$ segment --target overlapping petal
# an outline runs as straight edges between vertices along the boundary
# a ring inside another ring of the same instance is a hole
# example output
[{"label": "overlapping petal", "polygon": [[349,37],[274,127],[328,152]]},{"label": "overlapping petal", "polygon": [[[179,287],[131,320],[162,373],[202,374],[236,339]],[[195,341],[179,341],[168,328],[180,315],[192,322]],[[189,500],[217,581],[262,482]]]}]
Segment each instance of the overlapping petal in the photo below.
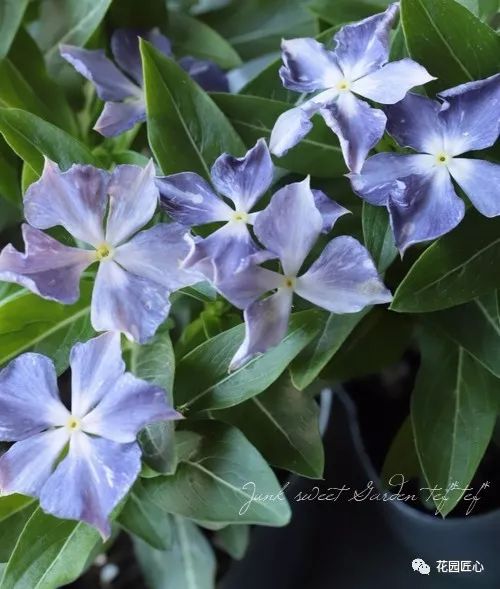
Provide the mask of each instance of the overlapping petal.
[{"label": "overlapping petal", "polygon": [[106,102],[101,113],[94,126],[94,130],[106,137],[114,137],[130,129],[136,124],[146,120],[146,109],[144,97],[141,97],[124,102]]},{"label": "overlapping petal", "polygon": [[500,215],[500,165],[483,160],[459,158],[453,158],[449,165],[449,170],[453,178],[459,185],[479,212],[487,217],[492,217]]},{"label": "overlapping petal", "polygon": [[319,190],[313,189],[312,191],[316,208],[319,210],[323,218],[323,233],[328,233],[333,227],[338,219],[342,216],[351,212],[330,198],[323,192]]},{"label": "overlapping petal", "polygon": [[266,293],[276,289],[283,285],[284,277],[278,273],[256,265],[257,261],[254,259],[254,263],[230,276],[223,281],[218,283],[218,288],[225,298],[238,308],[245,309],[249,305]]},{"label": "overlapping petal", "polygon": [[202,88],[208,92],[229,92],[229,84],[227,76],[223,70],[218,65],[211,61],[199,59],[191,56],[184,56],[178,60],[179,65],[189,74],[191,78],[197,82]]}]

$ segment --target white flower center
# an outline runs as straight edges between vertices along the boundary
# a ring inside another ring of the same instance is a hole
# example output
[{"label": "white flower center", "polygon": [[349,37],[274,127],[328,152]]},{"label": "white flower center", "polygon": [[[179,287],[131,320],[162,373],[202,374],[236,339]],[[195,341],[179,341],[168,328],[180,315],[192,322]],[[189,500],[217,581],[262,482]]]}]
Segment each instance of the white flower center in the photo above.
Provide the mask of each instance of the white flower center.
[{"label": "white flower center", "polygon": [[112,259],[114,252],[113,248],[108,244],[107,243],[103,243],[98,247],[96,249],[96,259],[99,261],[106,261]]},{"label": "white flower center", "polygon": [[231,220],[237,222],[247,223],[249,218],[248,214],[244,211],[235,211],[232,215]]},{"label": "white flower center", "polygon": [[284,288],[292,290],[295,288],[296,280],[296,278],[292,276],[284,276],[282,284]]},{"label": "white flower center", "polygon": [[435,161],[436,165],[441,166],[448,166],[452,159],[452,157],[447,153],[442,151],[435,154]]},{"label": "white flower center", "polygon": [[71,415],[68,419],[66,425],[67,429],[72,433],[77,431],[81,429],[81,424],[80,420],[75,417]]},{"label": "white flower center", "polygon": [[340,93],[344,93],[350,91],[351,87],[351,83],[348,79],[344,78],[340,80],[336,83],[336,88]]}]

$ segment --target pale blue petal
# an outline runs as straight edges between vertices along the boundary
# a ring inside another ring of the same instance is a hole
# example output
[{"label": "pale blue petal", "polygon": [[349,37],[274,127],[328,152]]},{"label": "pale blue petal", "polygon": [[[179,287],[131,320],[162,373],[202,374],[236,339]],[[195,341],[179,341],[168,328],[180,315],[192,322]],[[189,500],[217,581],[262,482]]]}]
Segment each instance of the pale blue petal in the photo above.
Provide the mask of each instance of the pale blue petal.
[{"label": "pale blue petal", "polygon": [[146,120],[146,110],[144,98],[142,95],[140,98],[124,102],[106,102],[100,115],[93,128],[97,132],[106,137],[113,137],[132,129],[136,124]]},{"label": "pale blue petal", "polygon": [[479,212],[487,217],[494,217],[500,215],[500,165],[495,163],[482,160],[459,158],[453,158],[449,165],[449,170],[453,178],[459,185]]},{"label": "pale blue petal", "polygon": [[323,218],[323,233],[328,233],[333,227],[338,219],[342,216],[351,212],[333,200],[320,190],[313,189],[312,191],[316,207],[320,212]]},{"label": "pale blue petal", "polygon": [[276,289],[283,284],[284,277],[276,272],[254,265],[250,265],[246,268],[237,272],[223,281],[218,283],[218,289],[229,302],[239,308],[244,309],[249,305],[266,293]]},{"label": "pale blue petal", "polygon": [[178,60],[179,65],[189,74],[191,78],[199,84],[201,88],[208,92],[229,92],[229,84],[227,76],[223,70],[216,64],[209,60],[204,60],[189,56],[184,56]]}]

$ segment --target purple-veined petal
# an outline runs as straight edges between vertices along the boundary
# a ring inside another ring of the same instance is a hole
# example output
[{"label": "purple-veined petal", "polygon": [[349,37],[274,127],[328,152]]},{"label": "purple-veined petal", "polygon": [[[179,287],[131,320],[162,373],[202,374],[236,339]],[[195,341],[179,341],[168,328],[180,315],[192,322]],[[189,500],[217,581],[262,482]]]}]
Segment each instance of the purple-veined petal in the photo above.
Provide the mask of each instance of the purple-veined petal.
[{"label": "purple-veined petal", "polygon": [[391,29],[398,13],[398,3],[390,4],[386,11],[364,19],[353,24],[346,25],[335,35],[334,39],[336,44],[334,53],[345,77],[352,81],[366,75],[382,66],[388,61],[389,53],[389,38]]},{"label": "purple-veined petal", "polygon": [[47,229],[61,224],[73,237],[97,247],[102,243],[104,237],[103,222],[107,200],[107,192],[110,175],[104,170],[88,165],[82,165],[76,164],[63,173],[53,161],[46,159],[41,179],[29,186],[24,199],[24,208],[25,216],[30,225],[39,229]]},{"label": "purple-veined petal", "polygon": [[377,270],[369,253],[358,241],[349,236],[341,236],[330,241],[319,257],[305,274],[296,279],[295,291],[298,295],[315,304],[334,313],[350,313],[357,312],[369,305],[391,302],[392,298],[390,291],[385,287],[378,274]]},{"label": "purple-veined petal", "polygon": [[106,333],[82,343],[75,344],[71,350],[70,357],[72,393],[71,411],[73,416],[80,419],[96,406],[99,401],[103,398],[125,371],[125,364],[122,358],[119,333]]},{"label": "purple-veined petal", "polygon": [[238,211],[249,212],[255,204],[270,186],[273,176],[273,165],[267,144],[264,139],[259,139],[255,145],[242,158],[237,158],[228,154],[221,155],[215,162],[211,170],[213,184],[220,193],[232,200]]},{"label": "purple-veined petal", "polygon": [[286,88],[299,92],[308,93],[333,87],[343,76],[333,52],[329,50],[321,43],[311,38],[297,38],[282,41],[281,46],[284,65],[280,69],[279,74],[283,84]]},{"label": "purple-veined petal", "polygon": [[106,261],[101,263],[97,274],[92,297],[91,310],[91,320],[95,331],[118,331],[124,333],[128,338],[143,344],[152,337],[159,326],[166,318],[170,309],[169,290],[160,284],[126,271],[113,261]]},{"label": "purple-veined petal", "polygon": [[152,217],[158,204],[159,192],[154,180],[155,172],[154,165],[151,160],[146,167],[125,164],[116,166],[113,171],[108,190],[109,198],[109,209],[106,230],[106,242],[116,246],[124,241],[145,225]]},{"label": "purple-veined petal", "polygon": [[135,441],[139,431],[148,424],[164,420],[180,419],[183,417],[171,407],[167,406],[165,398],[165,391],[159,387],[137,378],[130,373],[125,373],[116,381],[112,385],[98,405],[82,420],[81,425],[83,431],[117,442],[126,443]]},{"label": "purple-veined petal", "polygon": [[380,140],[384,134],[386,123],[386,116],[381,110],[373,108],[350,92],[339,94],[338,100],[323,108],[320,112],[326,123],[338,137],[346,164],[353,172],[359,172],[369,152]]},{"label": "purple-veined petal", "polygon": [[447,169],[443,167],[425,175],[414,175],[404,178],[400,183],[401,189],[393,192],[389,200],[388,206],[396,244],[401,253],[413,244],[435,239],[452,230],[463,219],[465,207],[463,201],[456,195]]},{"label": "purple-veined petal", "polygon": [[402,100],[411,88],[422,85],[437,78],[430,75],[424,67],[409,58],[406,58],[401,60],[389,63],[354,82],[351,87],[352,92],[379,103],[384,104],[394,104]]},{"label": "purple-veined petal", "polygon": [[137,443],[120,444],[101,438],[93,438],[81,432],[72,434],[67,456],[62,460],[43,487],[40,494],[40,505],[43,510],[59,518],[79,520],[97,528],[105,540],[110,536],[111,528],[108,518],[112,510],[126,494],[139,474],[140,468],[140,450]]},{"label": "purple-veined petal", "polygon": [[17,442],[4,454],[0,458],[0,490],[4,493],[19,493],[31,496],[39,496],[40,491],[52,472],[57,459],[63,450],[69,438],[68,428],[60,427],[36,434],[24,440]]},{"label": "purple-veined petal", "polygon": [[434,168],[435,162],[434,157],[426,154],[412,154],[406,155],[386,152],[376,154],[366,160],[359,174],[349,174],[353,190],[365,200],[371,204],[379,206],[387,204],[391,190],[393,189],[395,180],[414,174],[428,175]]},{"label": "purple-veined petal", "polygon": [[312,191],[316,207],[321,213],[323,220],[323,233],[328,233],[333,227],[338,219],[342,216],[351,212],[330,198],[323,192],[319,190],[313,189]]},{"label": "purple-veined petal", "polygon": [[467,195],[474,206],[479,212],[487,217],[492,217],[500,215],[500,165],[483,160],[459,158],[453,158],[450,162],[448,167],[451,175]]},{"label": "purple-veined petal", "polygon": [[69,45],[60,45],[59,49],[61,56],[73,66],[80,74],[93,83],[97,94],[102,101],[120,101],[130,97],[136,96],[141,90],[115,66],[102,49],[94,50],[89,50]]},{"label": "purple-veined petal", "polygon": [[293,290],[286,288],[281,288],[274,294],[264,299],[252,303],[244,312],[245,324],[245,339],[231,361],[229,369],[231,371],[238,369],[257,354],[266,352],[270,348],[280,343],[286,333],[292,304]]},{"label": "purple-veined petal", "polygon": [[106,137],[113,137],[131,129],[136,124],[146,120],[146,109],[143,95],[139,98],[123,102],[106,102],[100,115],[93,128],[97,132]]},{"label": "purple-veined petal", "polygon": [[0,280],[20,284],[35,293],[45,298],[67,304],[71,304],[77,301],[80,293],[79,284],[83,271],[96,260],[95,252],[66,246],[41,231],[25,224],[21,227],[25,244],[25,253],[19,252],[10,244],[5,247],[0,254]]},{"label": "purple-veined petal", "polygon": [[188,226],[200,225],[213,222],[230,220],[234,212],[223,200],[216,195],[208,183],[200,175],[190,172],[184,172],[168,176],[156,178],[156,183],[160,193],[160,205],[174,220]]},{"label": "purple-veined petal", "polygon": [[445,150],[452,156],[461,154],[468,151],[484,149],[493,145],[499,137],[500,129],[500,73],[486,79],[467,83],[443,92],[438,95],[444,102],[441,109],[440,117],[446,127],[446,139]]},{"label": "purple-veined petal", "polygon": [[219,290],[228,301],[238,308],[244,309],[264,294],[282,286],[284,279],[283,275],[268,269],[253,265],[249,265],[248,267],[228,277],[217,285]]},{"label": "purple-veined petal", "polygon": [[303,181],[287,185],[276,192],[269,203],[268,207],[259,213],[254,225],[254,230],[257,237],[267,250],[276,253],[281,261],[285,275],[295,276],[323,229],[323,217],[316,207],[313,195],[309,185],[309,177]]},{"label": "purple-veined petal", "polygon": [[189,56],[185,56],[178,60],[179,65],[207,92],[229,92],[229,84],[228,79],[224,71],[216,64],[209,60],[204,60]]},{"label": "purple-veined petal", "polygon": [[16,441],[24,439],[52,426],[64,425],[69,417],[69,413],[60,400],[58,395],[57,378],[54,366],[51,360],[45,356],[34,353],[25,353],[12,360],[0,373],[0,441]]},{"label": "purple-veined petal", "polygon": [[189,230],[184,226],[177,223],[159,223],[151,228],[142,231],[137,234],[129,241],[117,248],[114,255],[114,260],[130,273],[145,278],[162,285],[171,291],[176,290],[203,280],[202,276],[192,271],[187,270],[181,267],[184,260],[190,251],[193,240],[189,236]]},{"label": "purple-veined petal", "polygon": [[387,130],[402,147],[410,147],[421,153],[434,154],[444,150],[444,138],[445,130],[439,115],[441,105],[437,102],[426,97],[409,92],[402,101],[396,104],[384,107],[384,111],[388,117]]}]

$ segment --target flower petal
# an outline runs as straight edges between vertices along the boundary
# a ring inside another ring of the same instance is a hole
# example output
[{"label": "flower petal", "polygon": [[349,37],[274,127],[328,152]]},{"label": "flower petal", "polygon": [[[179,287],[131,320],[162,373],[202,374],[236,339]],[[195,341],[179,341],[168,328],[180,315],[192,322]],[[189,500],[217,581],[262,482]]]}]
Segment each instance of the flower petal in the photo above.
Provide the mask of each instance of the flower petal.
[{"label": "flower petal", "polygon": [[380,279],[377,270],[369,253],[358,241],[349,236],[341,236],[330,241],[319,257],[305,274],[297,278],[295,292],[305,299],[333,313],[352,313],[357,312],[369,305],[391,302],[392,298],[391,294]]},{"label": "flower petal", "polygon": [[74,238],[96,246],[101,244],[104,236],[103,227],[103,222],[107,201],[107,192],[110,175],[104,170],[88,165],[82,165],[76,164],[63,173],[53,161],[46,159],[41,179],[29,186],[24,199],[24,210],[27,221],[34,227],[44,230],[61,224]]},{"label": "flower petal", "polygon": [[178,60],[179,64],[190,76],[194,80],[207,92],[229,92],[229,84],[228,79],[224,71],[216,64],[209,60],[204,60],[189,56],[185,56]]},{"label": "flower petal", "polygon": [[83,76],[87,79],[92,82],[100,99],[106,101],[120,101],[138,94],[139,88],[116,67],[111,60],[106,57],[105,51],[101,49],[95,50],[89,50],[74,46],[61,44],[59,50],[62,57],[67,61]]},{"label": "flower petal", "polygon": [[220,193],[232,200],[238,211],[249,212],[255,204],[270,186],[273,176],[273,165],[267,144],[264,139],[259,139],[255,145],[240,159],[227,154],[221,155],[215,162],[211,170],[213,184]]},{"label": "flower petal", "polygon": [[200,225],[213,222],[230,220],[234,211],[220,198],[216,195],[208,183],[200,175],[190,172],[184,172],[156,178],[156,183],[160,193],[160,205],[174,220],[189,226]]},{"label": "flower petal", "polygon": [[120,339],[119,333],[105,333],[82,343],[75,344],[71,350],[70,357],[72,393],[71,411],[72,415],[80,419],[96,406],[99,401],[103,398],[125,371],[125,364],[122,358]]},{"label": "flower petal", "polygon": [[444,102],[441,110],[440,117],[446,126],[446,150],[452,155],[459,155],[467,151],[484,149],[493,145],[499,137],[500,129],[500,73],[485,79],[467,83],[443,92],[438,95]]},{"label": "flower petal", "polygon": [[487,217],[492,217],[500,215],[500,165],[495,163],[482,160],[459,158],[453,158],[449,165],[449,170],[452,176],[469,198],[472,203],[479,212]]},{"label": "flower petal", "polygon": [[40,231],[24,223],[22,227],[23,238],[25,243],[25,253],[19,252],[10,244],[5,247],[0,254],[0,280],[16,283],[47,299],[53,300],[66,304],[76,303],[80,295],[79,284],[82,273],[91,264],[95,261],[95,252],[66,246]]},{"label": "flower petal", "polygon": [[102,437],[116,442],[125,443],[135,441],[140,430],[147,425],[159,421],[165,420],[182,419],[181,415],[171,407],[167,406],[165,396],[165,391],[159,387],[137,378],[129,373],[125,373],[114,382],[103,398],[98,404],[82,421],[82,430],[88,433]]},{"label": "flower petal", "polygon": [[435,154],[445,149],[444,141],[445,129],[439,115],[441,106],[438,102],[417,94],[408,93],[402,101],[396,104],[384,107],[384,111],[388,117],[387,130],[402,147],[410,147],[419,152]]},{"label": "flower petal", "polygon": [[70,414],[59,399],[57,384],[57,377],[54,366],[51,360],[45,356],[34,353],[25,353],[12,360],[0,373],[0,441],[16,441],[24,439],[50,427],[65,424]]},{"label": "flower petal", "polygon": [[448,172],[445,167],[425,175],[414,175],[404,178],[401,183],[403,190],[392,192],[388,206],[391,218],[391,222],[397,247],[402,253],[411,245],[437,238],[453,229],[463,219],[465,207],[463,201],[456,195]]},{"label": "flower petal", "polygon": [[152,160],[144,168],[134,165],[117,165],[113,171],[108,190],[110,200],[106,231],[106,241],[116,246],[124,241],[145,225],[152,218],[157,206],[159,193],[154,180],[155,174],[154,166]]},{"label": "flower petal", "polygon": [[326,123],[338,137],[346,164],[353,172],[359,172],[369,152],[380,140],[384,134],[386,123],[386,116],[381,110],[372,108],[365,102],[357,98],[350,92],[339,95],[338,100],[323,108],[320,112]]},{"label": "flower petal", "polygon": [[402,100],[411,88],[422,85],[437,78],[430,75],[424,67],[408,58],[386,64],[379,69],[355,81],[352,86],[352,92],[379,103],[386,104],[393,104]]},{"label": "flower petal", "polygon": [[140,232],[134,236],[131,240],[120,246],[115,251],[114,260],[130,273],[150,280],[164,286],[171,291],[176,290],[203,280],[202,276],[197,273],[183,269],[181,265],[192,247],[192,240],[189,236],[189,230],[184,226],[177,223],[159,223],[151,228]]},{"label": "flower petal", "polygon": [[146,109],[143,95],[141,98],[136,99],[125,102],[106,102],[100,115],[93,128],[96,131],[105,137],[113,137],[131,129],[136,124],[146,120]]},{"label": "flower petal", "polygon": [[276,272],[254,265],[250,265],[243,270],[235,273],[235,274],[218,283],[218,289],[229,302],[239,308],[244,309],[264,294],[276,289],[283,284],[284,277]]},{"label": "flower petal", "polygon": [[121,444],[100,438],[92,438],[79,431],[71,437],[68,454],[60,463],[42,488],[40,495],[40,505],[43,510],[59,518],[83,521],[98,529],[105,540],[110,536],[111,528],[108,518],[112,510],[126,494],[139,474],[140,468],[140,450],[137,443]]},{"label": "flower petal", "polygon": [[286,333],[291,310],[293,290],[283,288],[267,298],[255,302],[244,311],[245,325],[245,339],[231,361],[229,371],[237,370],[258,353],[264,353],[270,348],[280,343]]},{"label": "flower petal", "polygon": [[0,490],[4,493],[19,493],[31,496],[39,496],[41,489],[51,474],[57,459],[63,450],[68,440],[69,436],[67,428],[57,428],[36,434],[24,440],[17,442],[5,453],[0,458]]},{"label": "flower petal", "polygon": [[307,93],[332,87],[343,77],[333,52],[329,50],[321,43],[311,38],[298,38],[287,40],[283,40],[281,44],[283,65],[280,69],[279,74],[283,84],[287,88],[294,91]]},{"label": "flower petal", "polygon": [[395,186],[394,182],[399,178],[403,178],[412,174],[422,174],[426,175],[434,169],[434,159],[431,155],[421,154],[407,155],[392,153],[378,153],[366,160],[359,174],[349,174],[353,190],[365,200],[371,204],[379,206],[387,204],[390,192]]},{"label": "flower petal", "polygon": [[366,18],[356,23],[343,26],[334,37],[335,43],[335,55],[346,78],[353,81],[377,69],[386,63],[389,57],[389,40],[390,32],[399,10],[398,4],[394,3],[389,6],[385,12]]},{"label": "flower petal", "polygon": [[100,264],[96,279],[92,297],[91,312],[92,325],[96,331],[118,331],[124,333],[128,338],[143,344],[152,337],[161,323],[166,319],[170,308],[169,295],[169,290],[160,284],[125,271],[119,265],[112,261],[108,261]]},{"label": "flower petal", "polygon": [[316,207],[320,212],[323,218],[323,233],[328,233],[333,227],[338,219],[342,216],[351,212],[333,200],[320,190],[313,189],[312,191]]},{"label": "flower petal", "polygon": [[309,177],[303,181],[287,185],[276,192],[272,198],[268,207],[259,213],[254,225],[255,234],[262,244],[269,250],[277,254],[281,261],[285,275],[295,276],[323,229],[323,219],[315,204],[313,195],[309,185]]}]

